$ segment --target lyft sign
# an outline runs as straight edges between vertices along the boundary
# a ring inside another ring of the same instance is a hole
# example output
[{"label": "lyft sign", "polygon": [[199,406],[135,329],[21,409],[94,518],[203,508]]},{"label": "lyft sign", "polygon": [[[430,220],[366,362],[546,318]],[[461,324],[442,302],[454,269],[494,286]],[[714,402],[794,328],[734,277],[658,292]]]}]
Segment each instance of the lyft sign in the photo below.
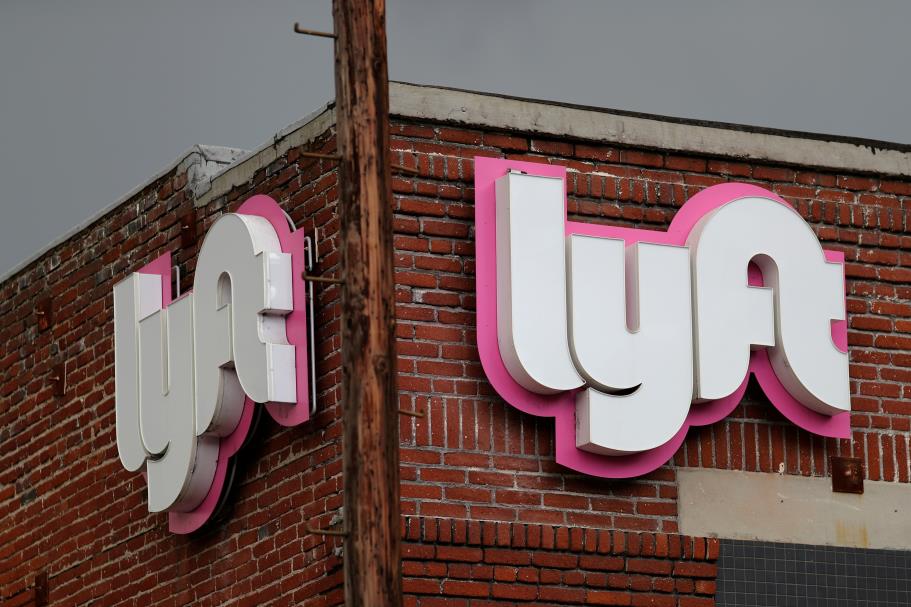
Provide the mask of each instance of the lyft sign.
[{"label": "lyft sign", "polygon": [[752,372],[774,406],[798,426],[825,436],[848,437],[850,407],[843,258],[839,253],[823,250],[810,226],[787,203],[769,191],[747,184],[725,184],[706,189],[685,203],[666,232],[567,221],[564,168],[560,167],[477,157],[475,170],[477,234],[478,341],[482,364],[495,389],[510,404],[531,414],[556,417],[556,461],[579,471],[609,477],[628,477],[646,473],[667,461],[681,444],[689,426],[710,424],[724,418],[740,401]]},{"label": "lyft sign", "polygon": [[127,470],[144,472],[148,487],[148,510],[169,513],[169,529],[180,534],[195,530],[212,515],[225,486],[228,460],[245,440],[258,402],[282,425],[295,425],[309,419],[308,399],[306,294],[300,275],[304,268],[304,233],[292,229],[280,207],[269,197],[255,195],[238,209],[217,219],[206,234],[198,257],[192,291],[172,300],[170,253],[163,256],[114,285],[116,438],[120,460]]}]

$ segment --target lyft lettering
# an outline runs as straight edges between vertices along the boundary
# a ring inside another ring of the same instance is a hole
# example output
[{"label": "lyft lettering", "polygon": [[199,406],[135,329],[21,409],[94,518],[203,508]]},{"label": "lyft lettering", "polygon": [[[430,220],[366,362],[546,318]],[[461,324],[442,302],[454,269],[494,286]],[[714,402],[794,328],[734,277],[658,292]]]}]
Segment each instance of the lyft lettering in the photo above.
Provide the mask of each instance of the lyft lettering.
[{"label": "lyft lettering", "polygon": [[[115,389],[118,453],[127,471],[145,471],[148,485],[148,510],[172,512],[171,528],[179,532],[198,527],[210,515],[224,482],[224,465],[248,431],[253,403],[271,403],[271,412],[282,423],[292,425],[308,418],[306,379],[306,342],[300,331],[304,296],[292,278],[300,243],[299,233],[291,231],[277,203],[265,197],[254,197],[236,213],[223,215],[212,225],[200,249],[192,292],[170,302],[170,256],[163,257],[114,286],[115,348]],[[294,316],[291,331],[285,323]]]},{"label": "lyft lettering", "polygon": [[[607,476],[624,476],[644,472],[666,461],[645,455],[680,440],[687,424],[715,421],[711,403],[738,398],[749,372],[771,367],[763,386],[776,397],[785,396],[802,426],[827,434],[842,433],[846,418],[838,420],[838,431],[829,420],[850,410],[847,352],[836,344],[835,332],[843,331],[845,316],[843,264],[829,259],[809,225],[778,196],[754,186],[728,184],[679,210],[685,226],[673,225],[667,233],[567,222],[563,176],[533,175],[535,165],[511,162],[496,175],[480,171],[489,183],[479,184],[479,265],[494,265],[491,282],[479,268],[479,332],[494,331],[500,366],[485,351],[490,340],[479,336],[484,366],[500,394],[520,409],[561,416],[561,402],[572,399],[573,447],[590,455],[567,457],[567,445],[558,446],[558,460],[581,463],[582,469]],[[487,321],[490,300],[495,300],[496,316]],[[524,171],[508,170],[517,163]]]}]

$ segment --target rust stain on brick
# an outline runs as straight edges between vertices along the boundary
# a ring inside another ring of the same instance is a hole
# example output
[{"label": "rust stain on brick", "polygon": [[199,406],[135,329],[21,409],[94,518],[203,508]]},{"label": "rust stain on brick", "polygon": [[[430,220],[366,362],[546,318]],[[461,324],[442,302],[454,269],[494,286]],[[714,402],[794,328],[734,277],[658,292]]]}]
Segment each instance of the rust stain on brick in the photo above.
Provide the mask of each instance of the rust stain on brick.
[{"label": "rust stain on brick", "polygon": [[860,458],[837,456],[831,456],[832,483],[834,492],[864,494],[864,489],[863,483],[864,479],[863,461]]}]

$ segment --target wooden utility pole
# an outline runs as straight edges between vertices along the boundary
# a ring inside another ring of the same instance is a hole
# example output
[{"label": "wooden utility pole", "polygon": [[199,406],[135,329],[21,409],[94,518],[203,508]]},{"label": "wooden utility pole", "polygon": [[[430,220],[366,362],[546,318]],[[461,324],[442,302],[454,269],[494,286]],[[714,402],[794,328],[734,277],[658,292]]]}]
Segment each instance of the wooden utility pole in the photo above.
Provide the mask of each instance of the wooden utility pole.
[{"label": "wooden utility pole", "polygon": [[344,512],[347,533],[344,545],[345,596],[347,607],[396,607],[402,604],[401,582],[398,435],[399,419],[395,381],[393,232],[389,153],[388,87],[384,0],[333,0],[336,46],[336,110],[340,192],[339,203],[342,278],[341,313]]}]

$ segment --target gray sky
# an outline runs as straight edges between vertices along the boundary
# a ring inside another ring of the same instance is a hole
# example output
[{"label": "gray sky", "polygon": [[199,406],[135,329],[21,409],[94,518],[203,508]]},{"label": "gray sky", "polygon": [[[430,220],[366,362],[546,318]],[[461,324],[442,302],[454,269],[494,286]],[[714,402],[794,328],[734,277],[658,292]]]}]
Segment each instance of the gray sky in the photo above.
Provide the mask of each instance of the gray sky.
[{"label": "gray sky", "polygon": [[[0,0],[0,275],[144,181],[196,143],[252,148],[333,97],[332,41],[291,34],[293,20],[315,29],[331,29],[331,0]],[[588,0],[387,0],[390,75],[392,79],[637,111],[910,143],[911,49],[906,38],[911,16],[911,2],[812,0],[642,0],[623,2]]]}]

